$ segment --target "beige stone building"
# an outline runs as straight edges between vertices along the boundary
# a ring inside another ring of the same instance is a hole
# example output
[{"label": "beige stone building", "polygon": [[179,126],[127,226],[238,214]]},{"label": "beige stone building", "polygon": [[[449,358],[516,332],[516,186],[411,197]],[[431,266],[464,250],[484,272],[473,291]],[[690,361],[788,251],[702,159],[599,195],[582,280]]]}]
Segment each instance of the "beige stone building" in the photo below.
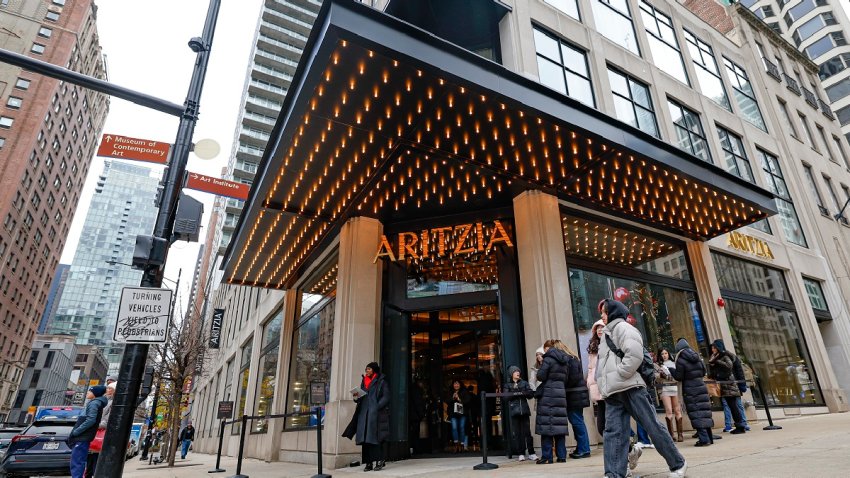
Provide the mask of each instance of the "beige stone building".
[{"label": "beige stone building", "polygon": [[[848,390],[848,220],[833,217],[850,197],[850,151],[820,89],[792,89],[765,59],[780,56],[786,69],[817,82],[817,68],[743,7],[655,0],[469,1],[434,10],[415,2],[381,2],[373,6],[338,0],[325,1],[299,66],[222,265],[222,285],[213,304],[224,315],[220,348],[211,352],[212,369],[196,382],[193,415],[199,433],[195,449],[214,453],[218,442],[217,402],[233,401],[236,416],[304,412],[306,416],[248,420],[245,453],[270,460],[315,461],[315,423],[323,421],[327,466],[346,466],[360,449],[340,435],[355,410],[350,393],[368,362],[379,360],[391,386],[390,457],[402,458],[446,451],[452,438],[446,419],[446,396],[452,380],[459,380],[475,394],[498,390],[511,364],[527,371],[542,341],[558,337],[585,356],[598,301],[609,296],[625,302],[649,349],[671,348],[683,336],[707,358],[710,341],[721,339],[742,358],[754,392],[746,396],[748,416],[763,419],[765,401],[775,417],[846,411]],[[505,450],[501,403],[485,402],[484,427],[470,426],[472,447],[485,432],[496,450]],[[236,454],[241,427],[225,426],[224,453]],[[327,402],[320,417],[308,414],[316,401]],[[592,409],[584,412],[593,436]]]}]

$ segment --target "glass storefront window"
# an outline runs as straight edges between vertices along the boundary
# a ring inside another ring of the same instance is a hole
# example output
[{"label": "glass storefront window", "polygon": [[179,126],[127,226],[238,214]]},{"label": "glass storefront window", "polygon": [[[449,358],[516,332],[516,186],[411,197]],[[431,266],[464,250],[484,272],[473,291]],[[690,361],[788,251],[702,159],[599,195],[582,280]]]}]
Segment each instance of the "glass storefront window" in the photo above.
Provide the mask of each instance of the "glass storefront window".
[{"label": "glass storefront window", "polygon": [[[252,351],[252,338],[248,339],[247,343],[242,348],[240,363],[240,371],[238,377],[238,384],[239,390],[238,397],[237,412],[233,418],[241,417],[246,411],[246,400],[250,369],[250,363]],[[241,429],[241,423],[237,422],[233,424],[231,433],[235,435],[240,433]]]},{"label": "glass storefront window", "polygon": [[740,260],[724,254],[712,253],[712,258],[719,285],[721,289],[731,290],[750,295],[791,302],[791,298],[786,285],[781,271],[756,263]]},{"label": "glass storefront window", "polygon": [[[329,385],[333,341],[335,298],[331,296],[320,301],[300,319],[294,334],[286,407],[286,412],[306,412],[311,410],[310,382],[323,382]],[[286,418],[285,429],[292,429],[316,425],[317,417],[304,415]]]},{"label": "glass storefront window", "polygon": [[[261,347],[259,362],[259,372],[256,395],[255,412],[258,415],[272,414],[272,405],[275,392],[276,376],[283,311],[279,310],[275,315],[263,328],[263,341]],[[268,429],[268,421],[261,419],[253,422],[252,433],[265,433]]]}]

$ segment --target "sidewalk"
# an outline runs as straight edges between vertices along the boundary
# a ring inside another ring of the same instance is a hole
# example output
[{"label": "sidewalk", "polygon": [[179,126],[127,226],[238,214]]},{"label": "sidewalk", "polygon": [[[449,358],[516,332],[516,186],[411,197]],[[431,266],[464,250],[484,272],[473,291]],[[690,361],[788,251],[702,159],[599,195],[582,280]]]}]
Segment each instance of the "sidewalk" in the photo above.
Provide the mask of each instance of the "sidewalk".
[{"label": "sidewalk", "polygon": [[[723,439],[716,441],[714,446],[699,448],[692,446],[696,440],[689,438],[678,446],[689,464],[688,476],[693,478],[726,476],[749,477],[850,477],[850,413],[784,419],[776,423],[784,430],[764,431],[765,421],[753,426],[753,431],[739,437],[723,433]],[[489,461],[500,465],[499,469],[487,471],[473,471],[472,466],[481,462],[481,458],[419,459],[388,463],[386,470],[365,475],[389,478],[411,477],[424,478],[482,478],[497,477],[526,478],[561,476],[598,478],[603,475],[602,451],[594,449],[592,458],[551,465],[511,462],[504,457],[492,457]],[[229,477],[235,475],[236,459],[231,457],[222,457],[222,466],[227,472],[216,474],[207,474],[215,465],[215,455],[191,454],[187,460],[178,460],[175,468],[142,464],[135,458],[128,462],[123,476],[127,478],[172,478]],[[247,458],[243,463],[242,473],[253,478],[289,478],[310,477],[316,473],[316,465],[285,463],[268,463]],[[666,477],[668,472],[662,458],[653,450],[646,449],[635,472],[636,476],[651,477]],[[337,477],[363,476],[362,467],[324,471]]]}]

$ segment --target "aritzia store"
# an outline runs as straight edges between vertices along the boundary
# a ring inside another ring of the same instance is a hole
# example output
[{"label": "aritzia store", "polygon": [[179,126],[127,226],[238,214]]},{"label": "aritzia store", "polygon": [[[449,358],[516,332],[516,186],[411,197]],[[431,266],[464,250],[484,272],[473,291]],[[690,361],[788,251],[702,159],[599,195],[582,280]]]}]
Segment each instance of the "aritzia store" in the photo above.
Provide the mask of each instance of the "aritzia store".
[{"label": "aritzia store", "polygon": [[[704,268],[711,252],[706,241],[777,213],[770,193],[501,66],[378,11],[351,1],[327,0],[322,7],[224,262],[225,278],[232,284],[285,290],[278,390],[267,399],[276,413],[309,409],[309,384],[327,385],[323,423],[328,464],[344,466],[360,451],[340,435],[355,411],[349,390],[358,385],[365,364],[378,360],[392,387],[390,451],[395,458],[445,451],[448,439],[444,401],[452,381],[459,380],[474,393],[497,390],[511,364],[527,370],[544,339],[559,337],[584,352],[599,298],[617,296],[631,307],[633,323],[645,334],[649,348],[671,347],[676,338],[685,337],[705,355],[710,339],[731,336],[712,305],[718,280]],[[279,459],[305,459],[311,451],[310,419],[290,419],[281,432]],[[497,403],[489,403],[487,430],[497,447],[504,432]],[[473,444],[482,431],[473,426]]]}]

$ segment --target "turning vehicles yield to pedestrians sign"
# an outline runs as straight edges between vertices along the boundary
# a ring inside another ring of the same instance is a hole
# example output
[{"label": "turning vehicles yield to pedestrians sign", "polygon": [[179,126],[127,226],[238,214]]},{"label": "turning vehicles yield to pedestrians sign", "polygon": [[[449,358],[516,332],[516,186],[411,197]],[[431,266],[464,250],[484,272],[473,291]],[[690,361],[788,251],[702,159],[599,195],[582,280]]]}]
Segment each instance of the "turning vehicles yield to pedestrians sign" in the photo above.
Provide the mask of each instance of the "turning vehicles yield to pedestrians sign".
[{"label": "turning vehicles yield to pedestrians sign", "polygon": [[113,340],[119,343],[165,343],[170,322],[170,310],[172,298],[172,293],[171,289],[157,288],[124,287],[122,292]]}]

